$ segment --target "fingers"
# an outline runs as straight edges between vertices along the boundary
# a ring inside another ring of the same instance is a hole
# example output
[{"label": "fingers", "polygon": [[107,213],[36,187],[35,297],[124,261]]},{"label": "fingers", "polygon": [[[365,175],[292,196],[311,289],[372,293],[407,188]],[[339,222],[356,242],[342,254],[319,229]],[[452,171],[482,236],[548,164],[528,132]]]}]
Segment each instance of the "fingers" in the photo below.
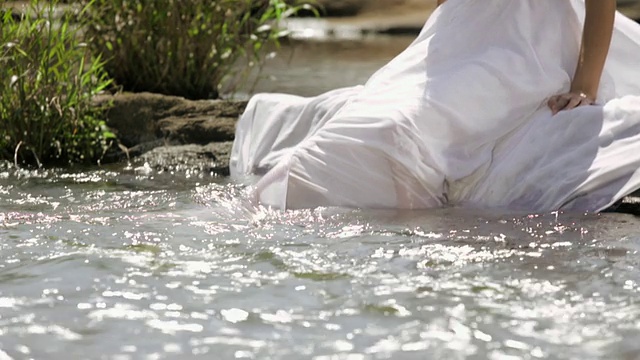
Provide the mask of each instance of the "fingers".
[{"label": "fingers", "polygon": [[571,96],[568,100],[568,101],[567,105],[561,110],[569,110],[577,107],[580,106],[580,105],[584,99],[580,96]]},{"label": "fingers", "polygon": [[556,96],[552,97],[548,100],[547,105],[551,110],[554,115],[557,111],[556,110],[556,101],[555,97]]},{"label": "fingers", "polygon": [[565,93],[564,95],[557,95],[552,97],[549,101],[549,106],[552,111],[554,115],[561,111],[565,109],[569,102],[569,98],[568,98]]},{"label": "fingers", "polygon": [[550,98],[548,102],[548,105],[554,115],[561,111],[573,109],[580,106],[591,105],[595,102],[584,93],[565,93],[567,94],[556,95]]},{"label": "fingers", "polygon": [[580,103],[575,107],[584,106],[592,105],[596,102],[595,101],[587,97],[581,97],[581,100]]}]

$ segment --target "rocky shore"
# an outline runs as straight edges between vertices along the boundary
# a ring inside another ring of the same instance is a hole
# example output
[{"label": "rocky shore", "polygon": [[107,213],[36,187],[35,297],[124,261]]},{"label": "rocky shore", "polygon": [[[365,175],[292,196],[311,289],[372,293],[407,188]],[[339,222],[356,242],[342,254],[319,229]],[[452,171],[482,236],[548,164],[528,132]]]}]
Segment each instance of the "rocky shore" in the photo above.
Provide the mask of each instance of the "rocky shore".
[{"label": "rocky shore", "polygon": [[123,93],[115,95],[102,95],[95,100],[95,105],[101,107],[108,106],[106,113],[107,124],[117,135],[119,142],[118,147],[106,155],[105,162],[132,161],[143,164],[160,171],[203,172],[221,176],[229,175],[229,157],[234,136],[236,122],[246,105],[246,101],[210,100],[189,100],[179,97],[147,93]]}]

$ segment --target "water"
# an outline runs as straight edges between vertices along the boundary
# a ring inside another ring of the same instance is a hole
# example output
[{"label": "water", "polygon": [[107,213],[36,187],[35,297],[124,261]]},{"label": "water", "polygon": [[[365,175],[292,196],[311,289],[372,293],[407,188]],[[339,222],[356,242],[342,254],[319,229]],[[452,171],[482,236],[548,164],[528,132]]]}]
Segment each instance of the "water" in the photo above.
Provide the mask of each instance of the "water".
[{"label": "water", "polygon": [[5,164],[0,176],[0,350],[13,359],[175,359],[179,358],[332,359],[632,359],[640,357],[639,251],[640,243],[639,220],[623,214],[497,214],[451,209],[415,212],[324,209],[280,213],[250,205],[240,189],[223,178],[151,172],[147,169],[123,168],[37,172],[18,171]]},{"label": "water", "polygon": [[410,44],[414,37],[410,36],[365,36],[357,39],[337,41],[293,41],[290,46],[284,46],[272,60],[268,61],[259,82],[254,86],[248,85],[240,89],[241,92],[281,92],[295,94],[303,96],[313,96],[336,88],[364,84],[369,76],[403,50]]},{"label": "water", "polygon": [[[254,206],[245,198],[243,190],[225,179],[189,171],[159,173],[139,164],[89,169],[34,171],[18,170],[5,163],[0,165],[0,359],[350,359],[640,359],[640,254],[640,220],[624,214],[563,214],[491,213],[450,208],[417,212],[332,209],[278,212]],[[258,85],[258,90],[282,90],[307,95],[360,82],[403,47],[408,39],[299,45],[290,57],[279,57],[269,64],[273,77]]]}]

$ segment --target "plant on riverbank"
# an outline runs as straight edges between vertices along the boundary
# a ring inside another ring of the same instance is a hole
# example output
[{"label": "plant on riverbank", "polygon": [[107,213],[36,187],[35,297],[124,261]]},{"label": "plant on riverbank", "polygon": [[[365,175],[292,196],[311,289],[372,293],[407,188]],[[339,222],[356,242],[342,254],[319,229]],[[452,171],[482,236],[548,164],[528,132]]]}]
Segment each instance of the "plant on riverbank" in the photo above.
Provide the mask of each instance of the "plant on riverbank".
[{"label": "plant on riverbank", "polygon": [[0,158],[29,163],[69,163],[94,161],[104,153],[108,142],[113,136],[99,118],[99,110],[91,106],[92,97],[110,84],[99,58],[92,56],[86,44],[80,42],[79,30],[70,26],[67,20],[53,21],[53,12],[58,1],[54,0],[43,5],[41,1],[33,0],[27,5],[26,14],[22,19],[15,19],[9,11],[2,14],[0,34]]},{"label": "plant on riverbank", "polygon": [[[192,99],[219,97],[222,85],[233,88],[247,79],[248,69],[259,67],[263,62],[266,46],[276,43],[284,34],[277,24],[303,7],[289,5],[283,0],[162,0],[96,0],[86,20],[89,42],[94,50],[108,60],[106,68],[117,84],[130,91],[145,91],[182,96]],[[246,58],[247,67],[238,67],[236,63]]]}]

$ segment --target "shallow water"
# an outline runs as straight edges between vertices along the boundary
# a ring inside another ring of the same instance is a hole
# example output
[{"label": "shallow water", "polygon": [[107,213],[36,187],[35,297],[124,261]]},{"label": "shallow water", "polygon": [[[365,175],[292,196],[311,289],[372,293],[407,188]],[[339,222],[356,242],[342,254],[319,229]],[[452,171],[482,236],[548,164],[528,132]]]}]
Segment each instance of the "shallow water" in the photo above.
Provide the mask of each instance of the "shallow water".
[{"label": "shallow water", "polygon": [[290,44],[286,44],[278,51],[276,56],[267,62],[257,84],[249,84],[239,89],[240,97],[246,97],[246,93],[259,92],[280,92],[306,96],[313,96],[337,88],[364,84],[373,73],[407,47],[415,37],[412,36],[366,36],[355,39],[343,39],[339,41],[301,41],[293,40]]},{"label": "shallow water", "polygon": [[249,358],[268,359],[632,359],[640,357],[640,306],[639,299],[640,222],[631,216],[616,214],[497,214],[451,209],[417,212],[323,209],[280,213],[252,206],[227,179],[194,175],[157,173],[143,167],[69,171],[32,172],[16,170],[5,164],[0,171],[0,347],[0,359],[67,359],[74,358],[105,359]]}]

